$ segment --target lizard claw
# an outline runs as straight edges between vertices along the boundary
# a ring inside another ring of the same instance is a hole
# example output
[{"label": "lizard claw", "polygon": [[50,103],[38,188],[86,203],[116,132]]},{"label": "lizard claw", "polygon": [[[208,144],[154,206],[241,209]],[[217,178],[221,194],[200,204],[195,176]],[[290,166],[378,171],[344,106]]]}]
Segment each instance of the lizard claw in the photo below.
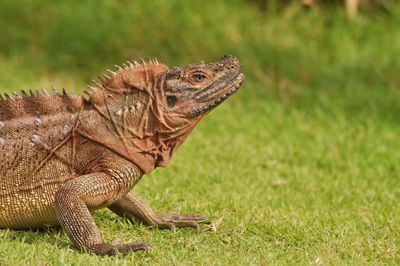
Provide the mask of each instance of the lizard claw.
[{"label": "lizard claw", "polygon": [[209,231],[216,232],[217,230],[217,229],[222,222],[222,221],[224,217],[220,217],[220,218],[214,221],[213,221],[206,225],[207,230]]},{"label": "lizard claw", "polygon": [[121,245],[117,246],[118,252],[124,254],[141,250],[149,251],[153,248],[151,244],[141,243],[132,243],[134,244],[129,244]]}]

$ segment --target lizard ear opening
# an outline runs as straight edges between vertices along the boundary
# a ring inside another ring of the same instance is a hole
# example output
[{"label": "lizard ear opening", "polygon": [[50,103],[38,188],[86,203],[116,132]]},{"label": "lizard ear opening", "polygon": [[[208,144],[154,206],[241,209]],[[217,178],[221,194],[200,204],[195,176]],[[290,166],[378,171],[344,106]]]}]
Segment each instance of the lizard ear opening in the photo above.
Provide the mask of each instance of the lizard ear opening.
[{"label": "lizard ear opening", "polygon": [[175,106],[177,99],[175,96],[167,96],[166,98],[168,107],[172,108],[173,107]]}]

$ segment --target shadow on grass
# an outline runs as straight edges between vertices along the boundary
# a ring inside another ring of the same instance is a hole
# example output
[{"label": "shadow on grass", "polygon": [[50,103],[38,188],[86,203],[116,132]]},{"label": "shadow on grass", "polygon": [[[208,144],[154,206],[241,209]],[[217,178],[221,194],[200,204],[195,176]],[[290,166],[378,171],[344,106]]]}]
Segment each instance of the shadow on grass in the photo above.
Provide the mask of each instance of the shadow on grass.
[{"label": "shadow on grass", "polygon": [[63,248],[76,249],[74,245],[69,241],[64,240],[60,238],[63,233],[62,229],[58,225],[53,227],[49,227],[34,229],[7,229],[9,234],[9,238],[18,242],[27,244],[34,245],[45,242],[53,246],[58,246],[56,247]]}]

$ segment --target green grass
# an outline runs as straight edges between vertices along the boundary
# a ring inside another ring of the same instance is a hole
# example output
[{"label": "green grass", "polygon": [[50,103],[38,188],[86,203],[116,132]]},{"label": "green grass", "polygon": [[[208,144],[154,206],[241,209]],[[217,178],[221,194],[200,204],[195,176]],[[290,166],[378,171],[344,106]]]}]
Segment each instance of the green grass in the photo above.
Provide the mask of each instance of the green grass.
[{"label": "green grass", "polygon": [[248,3],[233,1],[228,4],[221,1],[204,1],[190,4],[185,1],[101,1],[84,3],[77,8],[67,3],[58,5],[51,1],[28,1],[23,5],[3,0],[0,7],[0,86],[4,92],[20,88],[49,87],[53,84],[70,88],[83,88],[86,82],[106,68],[130,58],[153,57],[172,65],[214,60],[225,53],[233,53],[241,59],[247,80],[239,92],[204,119],[180,149],[166,169],[160,168],[142,179],[135,189],[154,209],[193,213],[204,213],[214,220],[222,219],[217,231],[197,234],[191,229],[172,231],[151,229],[117,218],[107,210],[96,211],[95,218],[105,240],[112,241],[152,243],[155,250],[110,258],[101,258],[77,252],[63,231],[53,230],[41,232],[0,230],[0,265],[94,265],[169,264],[266,265],[298,264],[349,265],[400,265],[400,78],[399,8],[392,9],[389,16],[361,17],[355,21],[349,21],[338,11],[315,10],[306,13],[294,5],[278,15],[264,14]]}]

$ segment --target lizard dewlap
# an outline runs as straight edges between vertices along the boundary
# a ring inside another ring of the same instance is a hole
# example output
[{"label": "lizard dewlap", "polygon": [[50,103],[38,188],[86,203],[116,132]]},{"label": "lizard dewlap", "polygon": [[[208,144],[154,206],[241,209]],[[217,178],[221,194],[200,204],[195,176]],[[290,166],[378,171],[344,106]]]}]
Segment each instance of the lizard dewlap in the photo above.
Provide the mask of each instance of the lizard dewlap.
[{"label": "lizard dewlap", "polygon": [[60,225],[77,247],[83,250],[100,255],[111,255],[150,248],[149,244],[114,244],[102,242],[98,231],[90,212],[106,206],[118,215],[153,226],[164,228],[187,227],[198,228],[198,223],[208,221],[204,215],[182,215],[171,213],[156,213],[135,194],[131,191],[143,174],[151,172],[154,168],[167,165],[171,157],[202,117],[238,90],[244,78],[237,58],[225,55],[219,62],[208,64],[195,64],[182,67],[169,67],[154,61],[139,63],[128,63],[104,76],[87,89],[88,98],[56,91],[50,95],[47,91],[5,95],[0,100],[0,228],[36,228],[51,225]]}]

